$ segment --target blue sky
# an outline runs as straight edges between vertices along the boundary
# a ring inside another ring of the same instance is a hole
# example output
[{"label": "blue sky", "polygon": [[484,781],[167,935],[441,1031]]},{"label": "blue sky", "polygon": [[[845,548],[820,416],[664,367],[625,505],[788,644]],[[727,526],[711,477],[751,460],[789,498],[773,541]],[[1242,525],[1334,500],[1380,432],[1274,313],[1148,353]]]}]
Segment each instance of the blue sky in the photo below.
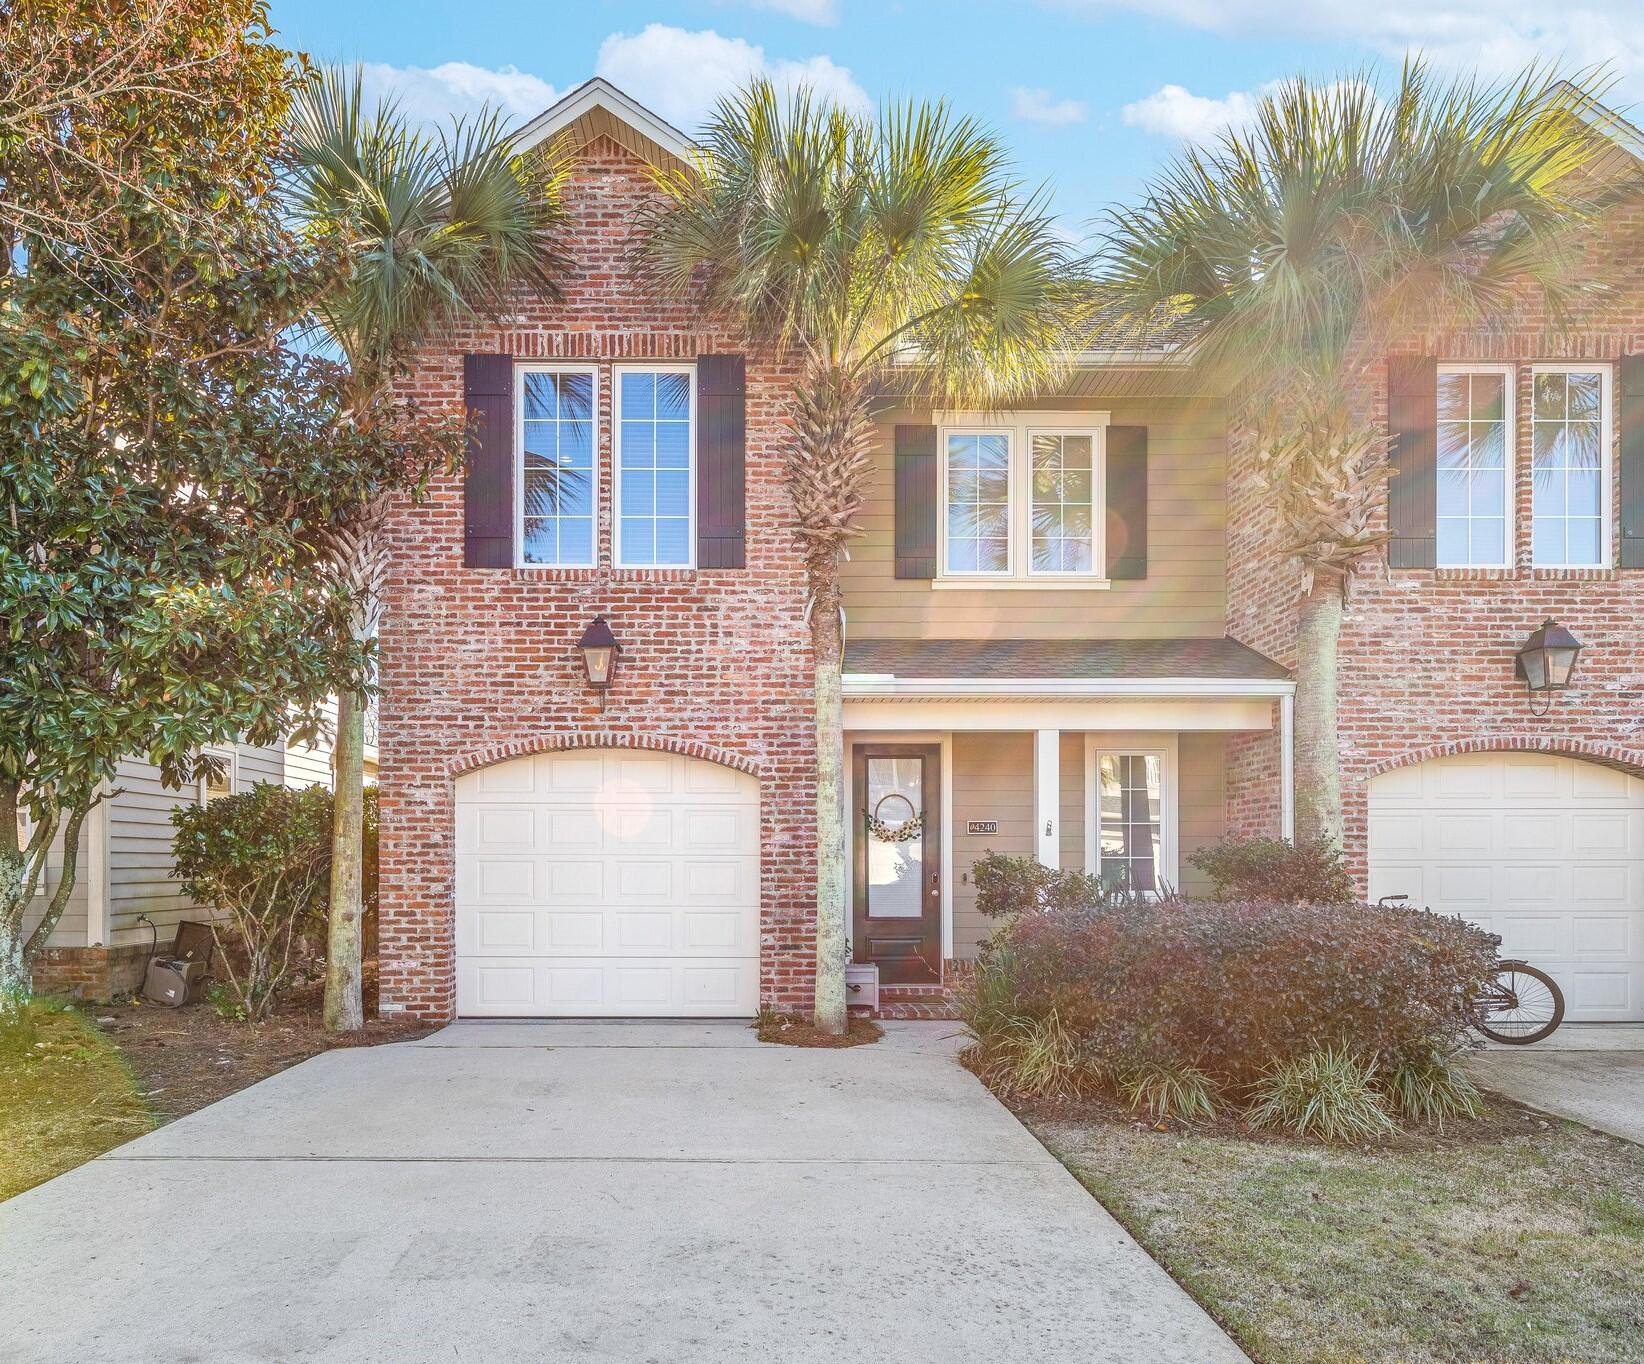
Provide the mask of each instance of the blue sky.
[{"label": "blue sky", "polygon": [[1081,235],[1106,204],[1131,197],[1184,139],[1205,138],[1244,112],[1264,85],[1301,71],[1323,76],[1391,62],[1418,47],[1439,67],[1510,71],[1533,59],[1605,66],[1614,84],[1611,102],[1625,107],[1644,96],[1644,0],[1583,0],[1552,6],[1544,0],[1016,0],[647,0],[512,0],[391,6],[359,0],[272,0],[273,19],[285,42],[319,59],[365,62],[374,85],[399,88],[408,107],[429,118],[494,102],[524,119],[598,72],[689,132],[715,96],[759,70],[787,82],[803,80],[861,108],[897,96],[944,97],[998,129],[1015,151],[1024,181],[1050,185],[1056,210],[1071,233]]}]

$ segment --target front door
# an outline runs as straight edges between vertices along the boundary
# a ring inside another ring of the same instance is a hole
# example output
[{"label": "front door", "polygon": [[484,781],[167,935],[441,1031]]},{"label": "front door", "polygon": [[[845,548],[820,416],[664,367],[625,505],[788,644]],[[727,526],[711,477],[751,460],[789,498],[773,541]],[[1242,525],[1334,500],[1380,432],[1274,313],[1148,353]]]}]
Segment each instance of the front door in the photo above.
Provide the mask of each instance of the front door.
[{"label": "front door", "polygon": [[853,960],[878,965],[883,984],[939,984],[941,979],[941,868],[940,749],[937,745],[857,744],[853,757],[853,804],[855,863],[853,910]]}]

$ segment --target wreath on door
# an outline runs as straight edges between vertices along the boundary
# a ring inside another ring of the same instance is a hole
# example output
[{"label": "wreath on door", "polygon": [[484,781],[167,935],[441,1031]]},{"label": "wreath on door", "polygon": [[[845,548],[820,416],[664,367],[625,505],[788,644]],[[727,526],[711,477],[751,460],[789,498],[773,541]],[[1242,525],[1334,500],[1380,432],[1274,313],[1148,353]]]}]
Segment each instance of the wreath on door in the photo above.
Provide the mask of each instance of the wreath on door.
[{"label": "wreath on door", "polygon": [[[911,842],[923,833],[924,819],[922,813],[916,811],[907,796],[893,791],[880,798],[871,811],[864,811],[869,833],[878,841],[891,844]],[[883,817],[882,812],[886,802],[898,801],[907,808],[907,816],[894,824]]]}]

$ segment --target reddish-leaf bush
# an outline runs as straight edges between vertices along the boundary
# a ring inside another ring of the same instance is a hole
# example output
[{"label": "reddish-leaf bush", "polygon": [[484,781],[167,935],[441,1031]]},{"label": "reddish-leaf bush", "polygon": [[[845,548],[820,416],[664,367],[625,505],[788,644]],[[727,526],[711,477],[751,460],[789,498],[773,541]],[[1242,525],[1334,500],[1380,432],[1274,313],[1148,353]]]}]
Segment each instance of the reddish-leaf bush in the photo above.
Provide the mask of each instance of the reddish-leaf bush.
[{"label": "reddish-leaf bush", "polygon": [[1323,839],[1293,843],[1279,838],[1230,838],[1191,854],[1188,861],[1210,877],[1218,898],[1333,904],[1355,900],[1354,888],[1340,852]]},{"label": "reddish-leaf bush", "polygon": [[985,1052],[990,1036],[1003,1036],[1014,1021],[1054,1018],[1077,1039],[1093,1070],[1115,1078],[1148,1067],[1195,1066],[1223,1089],[1242,1090],[1269,1068],[1330,1047],[1346,1048],[1370,1062],[1391,1067],[1412,1056],[1451,1053],[1465,1038],[1464,1000],[1492,975],[1497,939],[1464,922],[1411,908],[1178,899],[1164,902],[1137,900],[1097,908],[1029,906],[993,936],[983,953],[967,1005],[967,1019]]}]

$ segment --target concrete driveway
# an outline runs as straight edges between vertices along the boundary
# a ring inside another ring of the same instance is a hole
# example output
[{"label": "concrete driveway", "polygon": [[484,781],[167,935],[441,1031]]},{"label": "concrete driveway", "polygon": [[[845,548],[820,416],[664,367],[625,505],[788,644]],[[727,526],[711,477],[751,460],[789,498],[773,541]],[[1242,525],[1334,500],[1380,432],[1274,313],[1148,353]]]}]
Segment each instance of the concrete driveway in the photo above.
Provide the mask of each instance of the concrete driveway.
[{"label": "concrete driveway", "polygon": [[1563,1026],[1544,1042],[1524,1047],[1490,1046],[1470,1059],[1469,1065],[1479,1082],[1526,1105],[1644,1145],[1644,1024],[1576,1024]]},{"label": "concrete driveway", "polygon": [[1243,1360],[1223,1333],[984,1089],[952,1061],[951,1024],[894,1024],[881,1044],[836,1052],[764,1046],[741,1024],[459,1024],[420,1042],[322,1055],[0,1205],[0,1359],[7,1361],[463,1360],[498,1361],[990,1361]]}]

